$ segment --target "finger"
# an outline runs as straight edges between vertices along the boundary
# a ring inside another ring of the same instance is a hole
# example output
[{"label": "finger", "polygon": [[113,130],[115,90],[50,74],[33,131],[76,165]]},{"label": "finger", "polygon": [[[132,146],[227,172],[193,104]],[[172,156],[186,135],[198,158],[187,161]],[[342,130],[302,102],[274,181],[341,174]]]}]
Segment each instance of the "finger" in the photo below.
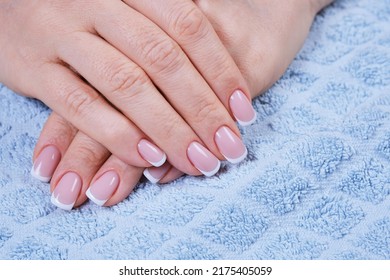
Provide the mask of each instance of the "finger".
[{"label": "finger", "polygon": [[110,152],[106,148],[83,133],[79,131],[73,140],[58,166],[51,181],[51,187],[52,195],[51,200],[54,205],[65,210],[69,210],[82,204],[87,198],[85,193],[93,177],[109,156]]},{"label": "finger", "polygon": [[[232,142],[228,137],[224,141],[229,147],[216,145],[215,134],[220,127],[228,127],[232,135],[239,136],[239,132],[234,122],[226,110],[201,76],[175,43],[154,25],[137,13],[114,4],[104,8],[117,15],[114,19],[102,16],[95,19],[97,32],[146,71],[153,81],[164,93],[169,102],[190,126],[199,137],[201,141],[186,141],[187,136],[185,127],[177,124],[169,117],[173,114],[168,114],[158,106],[152,106],[154,115],[167,116],[168,120],[164,126],[148,125],[151,121],[150,114],[146,116],[144,108],[150,108],[146,112],[151,112],[149,102],[155,102],[160,103],[153,94],[141,94],[145,84],[142,79],[140,83],[136,84],[137,90],[131,89],[130,95],[123,92],[114,96],[109,96],[115,89],[107,89],[107,79],[96,79],[100,75],[90,73],[81,69],[85,63],[78,63],[80,59],[72,59],[73,55],[85,56],[96,48],[88,48],[88,52],[75,52],[66,58],[66,51],[71,48],[60,43],[60,53],[65,56],[65,60],[76,69],[114,104],[119,107],[117,98],[123,96],[129,101],[124,103],[122,98],[119,102],[122,106],[126,105],[129,115],[125,114],[131,119],[161,148],[167,153],[172,164],[179,169],[189,174],[194,174],[195,171],[190,169],[189,161],[193,163],[203,174],[208,175],[215,173],[219,164],[216,158],[212,159],[214,166],[206,171],[199,167],[211,167],[210,163],[205,164],[194,162],[199,159],[188,154],[189,159],[183,161],[183,156],[193,142],[204,143],[209,150],[220,159],[224,156],[229,160],[238,154],[242,156],[246,153],[246,149],[242,142]],[[131,77],[130,82],[126,82],[127,87],[134,85],[134,77]],[[171,142],[179,143],[176,147],[172,147]],[[173,149],[179,150],[179,152],[167,152]],[[181,94],[189,90],[189,95]],[[69,41],[77,42],[80,38]],[[92,60],[95,65],[99,61]],[[230,154],[231,150],[235,150],[234,154]],[[161,128],[169,126],[167,130]],[[184,82],[178,83],[178,79]],[[130,18],[132,24],[128,23]],[[120,25],[120,28],[113,28]]]},{"label": "finger", "polygon": [[199,162],[199,152],[196,148],[188,151],[189,147],[202,145],[202,141],[191,128],[172,107],[160,93],[142,69],[100,38],[88,33],[72,34],[71,44],[62,43],[58,50],[61,59],[68,63],[100,92],[126,116],[136,124],[159,147],[164,150],[170,160],[179,169],[188,174],[199,175],[199,170],[206,175],[212,175],[220,164],[218,159],[211,153],[201,146],[202,154],[207,154],[202,160],[207,162]]},{"label": "finger", "polygon": [[114,156],[111,156],[100,168],[94,177],[91,184],[86,193],[88,198],[99,206],[111,206],[116,204],[127,198],[139,181],[139,180],[142,175],[143,168],[135,167],[128,165]]},{"label": "finger", "polygon": [[[33,168],[34,173],[34,177],[51,177],[57,167],[62,155],[66,153],[68,149],[74,149],[74,145],[70,148],[69,146],[77,133],[77,129],[70,124],[60,116],[53,112],[49,117],[42,131],[34,152],[35,168]],[[110,181],[105,188],[106,193],[112,191],[111,198],[107,205],[113,205],[121,201],[128,196],[141,177],[143,168],[140,168],[127,165],[116,157],[111,155],[109,159],[100,168],[95,175],[93,166],[88,165],[90,174],[81,179],[86,182],[93,176],[92,183],[88,190],[94,189],[96,192],[96,186],[101,186],[105,182]],[[97,153],[101,152],[105,154],[108,152],[99,144],[93,141],[88,144],[89,153]],[[75,165],[72,169],[84,174],[86,172],[80,172],[80,167]],[[50,175],[47,175],[47,170],[50,170]],[[100,158],[100,156],[95,155],[96,158]],[[79,157],[76,153],[75,157]]]},{"label": "finger", "polygon": [[77,129],[67,122],[60,116],[53,112],[49,117],[45,124],[35,147],[33,157],[33,165],[31,171],[31,175],[35,178],[44,182],[49,182],[62,157],[65,153],[74,137],[77,132]]},{"label": "finger", "polygon": [[143,174],[151,183],[155,184],[159,182],[169,171],[169,170],[173,168],[171,164],[168,162],[165,163],[165,164],[160,167],[152,168],[154,167],[144,169]]},{"label": "finger", "polygon": [[[161,165],[163,162],[156,162],[156,157],[164,161],[166,155],[155,145],[132,123],[128,119],[115,109],[101,96],[91,87],[84,82],[69,69],[61,65],[53,63],[47,63],[39,69],[40,73],[31,85],[31,91],[40,99],[44,101],[47,105],[80,130],[106,147],[114,154],[123,161],[129,164],[137,166],[148,167],[152,165]],[[42,94],[42,89],[46,92],[52,92],[51,96]]]},{"label": "finger", "polygon": [[251,97],[246,81],[229,53],[221,41],[210,22],[200,9],[190,0],[181,1],[173,0],[156,1],[152,0],[139,1],[135,0],[124,0],[127,4],[155,22],[160,27],[170,35],[183,49],[187,55],[211,87],[222,103],[230,112],[241,125],[249,125],[255,121],[256,117],[256,113],[250,103]]},{"label": "finger", "polygon": [[165,175],[163,178],[159,180],[159,183],[162,184],[168,183],[173,181],[185,175],[184,173],[174,167],[172,167]]},{"label": "finger", "polygon": [[170,163],[166,162],[163,166],[159,167],[154,167],[146,168],[143,173],[146,178],[152,183],[154,184],[159,183],[167,183],[172,181],[184,175],[184,173],[172,166]]},{"label": "finger", "polygon": [[[120,2],[104,7],[117,15],[114,20],[107,16],[100,16],[94,20],[97,33],[117,48],[143,69],[163,93],[168,101],[190,126],[210,151],[219,158],[223,158],[214,140],[214,135],[218,128],[225,125],[231,129],[236,135],[240,135],[238,128],[226,109],[204,79],[185,54],[177,43],[156,25],[147,18]],[[122,26],[119,30],[114,26]],[[176,163],[171,160],[172,165]]]}]

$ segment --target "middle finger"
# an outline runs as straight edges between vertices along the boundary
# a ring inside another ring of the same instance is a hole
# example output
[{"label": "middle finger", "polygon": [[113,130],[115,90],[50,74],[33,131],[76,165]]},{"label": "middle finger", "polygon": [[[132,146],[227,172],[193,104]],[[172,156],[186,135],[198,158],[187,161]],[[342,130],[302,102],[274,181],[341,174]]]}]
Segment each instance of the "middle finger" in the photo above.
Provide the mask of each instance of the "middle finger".
[{"label": "middle finger", "polygon": [[[142,68],[163,93],[168,101],[191,127],[210,151],[219,158],[236,159],[238,154],[242,157],[246,150],[241,142],[231,141],[231,139],[239,139],[240,135],[238,128],[229,113],[204,79],[177,43],[173,40],[153,22],[121,2],[114,2],[118,5],[113,4],[106,7],[107,12],[95,19],[95,28],[98,34],[117,48],[129,58]],[[225,145],[220,146],[215,138],[218,131],[222,127],[227,127],[232,137],[223,139]],[[143,129],[155,142],[156,140],[151,134]],[[173,137],[166,143],[172,144]],[[174,134],[177,140],[182,137]],[[153,111],[158,116],[160,111]]]}]

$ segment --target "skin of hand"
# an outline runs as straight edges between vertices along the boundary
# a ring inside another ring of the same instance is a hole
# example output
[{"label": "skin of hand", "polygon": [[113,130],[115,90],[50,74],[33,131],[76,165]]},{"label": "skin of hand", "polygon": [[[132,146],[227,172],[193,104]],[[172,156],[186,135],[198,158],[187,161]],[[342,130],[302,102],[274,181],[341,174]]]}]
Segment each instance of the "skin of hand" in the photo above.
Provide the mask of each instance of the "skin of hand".
[{"label": "skin of hand", "polygon": [[[262,0],[255,1],[243,0],[238,1],[218,0],[197,0],[196,3],[209,19],[224,44],[232,55],[235,61],[248,83],[252,98],[263,92],[275,82],[283,73],[301,47],[307,35],[315,15],[324,7],[333,1],[288,1],[289,5],[276,3],[280,1]],[[143,173],[153,182],[166,183],[179,177],[184,174],[168,163],[160,167],[142,168],[130,166],[114,156],[100,144],[81,133],[57,114],[52,113],[44,127],[35,149],[33,159],[36,163],[40,152],[45,148],[54,146],[58,148],[59,153],[51,163],[54,174],[51,183],[51,190],[54,191],[61,177],[68,171],[78,172],[82,180],[81,190],[77,194],[75,206],[79,206],[87,199],[86,195],[99,205],[111,206],[125,199],[131,192]]]},{"label": "skin of hand", "polygon": [[[79,130],[107,148],[110,152],[127,164],[139,167],[161,166],[167,159],[178,169],[188,174],[211,176],[219,170],[220,160],[238,161],[243,158],[247,151],[241,139],[235,120],[248,125],[255,119],[255,112],[251,106],[249,90],[243,76],[206,17],[192,0],[147,0],[143,1],[97,0],[70,1],[52,0],[3,0],[0,5],[0,59],[5,66],[0,68],[0,81],[15,91],[27,96],[39,99]],[[48,179],[42,174],[35,174],[43,179]]]}]

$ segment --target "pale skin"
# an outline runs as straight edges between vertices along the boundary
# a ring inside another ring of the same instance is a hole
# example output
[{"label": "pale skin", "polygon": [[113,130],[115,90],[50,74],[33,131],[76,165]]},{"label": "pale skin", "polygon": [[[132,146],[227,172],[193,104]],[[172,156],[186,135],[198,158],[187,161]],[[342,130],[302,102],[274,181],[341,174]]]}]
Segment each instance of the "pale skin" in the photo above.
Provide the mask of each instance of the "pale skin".
[{"label": "pale skin", "polygon": [[[241,73],[206,17],[191,0],[148,0],[144,1],[94,0],[74,1],[44,0],[3,1],[0,16],[3,31],[0,40],[1,52],[0,59],[10,63],[0,70],[0,81],[21,94],[39,99],[81,131],[104,146],[113,154],[129,165],[141,167],[151,166],[139,150],[139,143],[143,138],[165,153],[170,162],[183,172],[193,175],[201,175],[186,155],[188,147],[194,142],[201,144],[217,158],[224,159],[214,141],[215,133],[221,126],[227,126],[238,136],[239,132],[228,103],[233,91],[240,90],[250,99],[249,90]],[[146,16],[153,17],[153,21]]]},{"label": "pale skin", "polygon": [[[169,30],[170,26],[160,21],[152,6],[144,7],[137,6],[136,1],[125,1],[138,11],[142,10],[146,18],[160,25],[182,49],[186,51],[185,55],[191,58],[180,72],[180,79],[188,81],[187,86],[192,80],[197,89],[202,83],[205,89],[191,91],[192,98],[187,94],[185,100],[175,100],[176,96],[158,95],[158,90],[170,89],[181,90],[174,83],[176,73],[174,69],[164,74],[160,68],[154,76],[149,73],[146,65],[136,65],[134,69],[146,71],[158,87],[154,95],[148,95],[148,99],[136,102],[141,109],[134,107],[134,116],[124,110],[116,111],[111,108],[107,111],[121,124],[126,123],[124,127],[113,126],[118,130],[110,133],[120,136],[113,138],[121,140],[131,135],[124,135],[122,130],[132,131],[137,140],[147,137],[164,150],[170,162],[159,168],[166,170],[159,182],[164,184],[185,174],[200,175],[199,171],[183,156],[190,142],[195,140],[207,147],[218,159],[225,159],[215,143],[213,134],[221,125],[229,127],[235,134],[239,136],[236,124],[237,119],[230,108],[229,99],[231,93],[238,88],[249,98],[253,98],[271,86],[283,73],[303,44],[316,13],[333,1],[301,1],[297,0],[285,1],[259,0],[255,1],[200,0],[194,2],[205,17],[213,30],[212,36],[193,39],[185,42]],[[33,160],[37,158],[41,150],[51,144],[60,150],[61,159],[51,179],[51,191],[55,189],[58,182],[66,172],[75,171],[81,177],[82,185],[74,206],[78,206],[87,200],[86,193],[88,187],[109,171],[114,171],[117,175],[117,186],[104,205],[108,206],[116,204],[126,198],[138,182],[145,168],[151,165],[139,155],[134,142],[132,151],[127,151],[135,157],[123,157],[123,142],[110,143],[111,139],[102,139],[100,130],[88,131],[88,125],[94,112],[82,112],[80,116],[77,110],[58,108],[56,103],[42,91],[42,86],[31,93],[23,89],[31,86],[31,81],[12,76],[18,69],[9,68],[6,75],[0,70],[0,77],[5,77],[12,82],[6,84],[17,91],[46,101],[55,111],[49,118],[35,148]],[[99,91],[110,92],[106,85],[93,85],[100,82],[83,68],[83,64],[87,63],[88,52],[82,52],[83,56],[77,56],[65,45],[60,47],[62,56],[76,61],[72,67]],[[158,120],[163,121],[156,126],[161,128],[161,132],[155,132],[156,128],[151,126],[150,121],[137,117],[144,112]],[[207,99],[210,104],[212,114],[199,114],[200,108],[195,106]],[[70,82],[82,83],[69,69],[62,69],[61,74],[70,77]],[[221,60],[213,66],[207,63],[212,55]],[[29,67],[23,74],[27,77],[37,68]],[[143,108],[166,108],[152,113]],[[163,125],[170,120],[175,126],[175,130]],[[222,62],[223,73],[217,72],[216,66],[220,67]],[[110,49],[96,47],[101,53]],[[183,123],[183,128],[177,130],[177,124]],[[189,109],[184,103],[190,104],[193,109]],[[52,89],[51,85],[47,85],[48,92]],[[105,95],[109,102],[116,103]],[[207,54],[208,60],[201,60]],[[216,74],[217,78],[212,76],[208,73]],[[95,94],[89,89],[88,94]],[[181,135],[174,135],[178,130]],[[27,66],[21,62],[20,67]],[[69,112],[75,113],[69,117]],[[164,141],[159,141],[160,136]]]}]

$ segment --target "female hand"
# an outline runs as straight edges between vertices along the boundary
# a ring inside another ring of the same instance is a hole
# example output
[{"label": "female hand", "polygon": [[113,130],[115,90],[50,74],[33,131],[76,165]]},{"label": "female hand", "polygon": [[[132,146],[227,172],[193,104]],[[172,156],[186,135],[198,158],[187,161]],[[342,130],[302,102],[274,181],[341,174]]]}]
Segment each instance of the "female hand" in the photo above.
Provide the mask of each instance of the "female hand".
[{"label": "female hand", "polygon": [[[230,1],[228,6],[225,0],[201,0],[196,2],[210,20],[225,45],[229,50],[250,86],[250,90],[253,97],[264,91],[277,80],[285,70],[300,48],[307,34],[316,13],[332,1],[298,1],[299,6],[291,0],[287,6],[279,5],[274,1],[262,0],[255,3],[246,0],[238,1]],[[51,191],[69,193],[67,188],[56,189],[58,181],[65,173],[70,171],[79,172],[82,179],[77,190],[74,194],[75,207],[86,201],[86,192],[89,187],[88,195],[92,200],[100,205],[110,206],[123,200],[132,190],[142,174],[142,168],[131,167],[112,156],[107,160],[110,153],[99,144],[78,133],[72,143],[73,136],[77,133],[68,124],[52,113],[35,148],[34,161],[39,164],[39,155],[44,147],[57,146],[61,152],[48,166],[55,172],[51,185]],[[180,177],[183,173],[166,163],[163,167],[146,169],[144,173],[152,182],[166,182]],[[70,135],[65,138],[58,135]],[[241,46],[250,46],[245,49]]]},{"label": "female hand", "polygon": [[[0,17],[0,59],[6,67],[0,67],[0,81],[16,91],[28,96],[38,98],[82,132],[101,144],[122,161],[133,166],[144,167],[162,165],[166,158],[180,170],[193,175],[213,175],[219,169],[219,159],[226,159],[235,162],[245,157],[246,151],[233,118],[245,124],[254,121],[255,113],[249,102],[249,91],[243,77],[209,22],[192,1],[186,0],[105,1],[7,0],[1,2]],[[229,132],[221,141],[215,140],[221,129]],[[230,135],[239,141],[232,143]]]},{"label": "female hand", "polygon": [[[127,197],[139,181],[144,170],[143,168],[131,166],[125,163],[114,156],[103,146],[76,129],[72,125],[57,114],[53,112],[49,117],[43,129],[40,137],[34,151],[34,169],[40,169],[41,173],[47,178],[53,176],[51,180],[52,203],[65,210],[69,210],[82,204],[88,197],[97,204],[109,206],[118,203]],[[176,169],[167,162],[159,168],[150,168],[151,174],[159,174],[167,180],[180,177],[183,173]]]},{"label": "female hand", "polygon": [[210,21],[221,40],[235,61],[248,84],[252,98],[257,96],[269,88],[280,78],[301,48],[308,34],[315,16],[322,9],[334,1],[332,0],[290,0],[284,1],[262,0],[193,0]]}]

